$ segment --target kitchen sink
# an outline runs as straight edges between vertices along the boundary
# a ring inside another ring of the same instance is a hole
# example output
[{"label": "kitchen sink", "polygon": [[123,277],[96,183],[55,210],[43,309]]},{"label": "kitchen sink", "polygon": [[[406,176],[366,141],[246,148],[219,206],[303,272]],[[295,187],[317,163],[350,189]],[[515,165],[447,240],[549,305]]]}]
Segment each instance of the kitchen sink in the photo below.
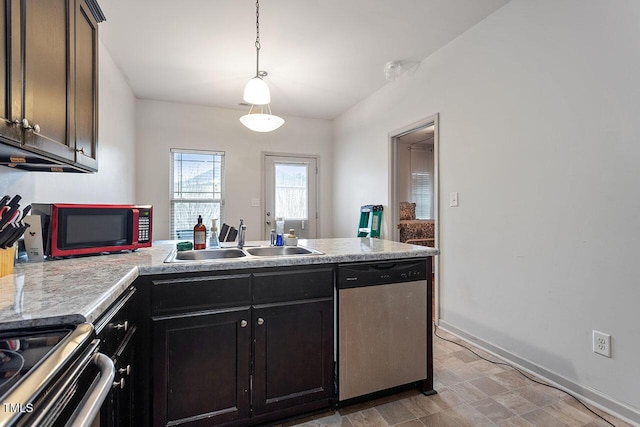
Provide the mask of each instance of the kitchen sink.
[{"label": "kitchen sink", "polygon": [[227,249],[206,249],[200,250],[178,251],[173,251],[165,260],[165,262],[194,261],[216,260],[238,258],[247,256],[243,250],[235,248],[229,248]]},{"label": "kitchen sink", "polygon": [[275,246],[271,247],[266,247],[250,248],[246,250],[250,255],[257,256],[277,256],[300,255],[317,255],[322,253],[318,251],[298,246]]},{"label": "kitchen sink", "polygon": [[304,255],[322,255],[323,253],[316,250],[306,248],[298,246],[276,246],[272,247],[264,246],[259,247],[248,247],[243,249],[235,248],[206,249],[200,250],[177,251],[175,248],[164,261],[166,263],[217,260],[233,259],[245,257],[274,257]]}]

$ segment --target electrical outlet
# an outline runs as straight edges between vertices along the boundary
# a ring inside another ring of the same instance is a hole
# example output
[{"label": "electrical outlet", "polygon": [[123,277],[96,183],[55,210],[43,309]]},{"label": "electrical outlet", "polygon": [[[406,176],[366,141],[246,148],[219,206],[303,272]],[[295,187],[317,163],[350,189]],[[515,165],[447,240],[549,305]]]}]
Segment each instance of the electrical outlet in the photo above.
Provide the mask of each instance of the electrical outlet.
[{"label": "electrical outlet", "polygon": [[607,334],[594,330],[593,331],[593,352],[597,353],[610,358],[611,356],[611,335]]}]

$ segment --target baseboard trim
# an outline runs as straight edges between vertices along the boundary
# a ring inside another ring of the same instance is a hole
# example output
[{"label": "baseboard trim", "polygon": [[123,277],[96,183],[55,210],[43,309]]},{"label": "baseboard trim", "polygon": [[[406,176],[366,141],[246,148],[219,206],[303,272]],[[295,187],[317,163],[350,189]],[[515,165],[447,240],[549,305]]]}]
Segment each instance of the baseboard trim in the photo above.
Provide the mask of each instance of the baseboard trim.
[{"label": "baseboard trim", "polygon": [[640,412],[633,408],[591,388],[583,386],[517,355],[479,338],[440,319],[437,327],[455,336],[496,356],[533,375],[540,377],[552,385],[556,386],[565,391],[569,392],[587,403],[632,425],[640,426]]}]

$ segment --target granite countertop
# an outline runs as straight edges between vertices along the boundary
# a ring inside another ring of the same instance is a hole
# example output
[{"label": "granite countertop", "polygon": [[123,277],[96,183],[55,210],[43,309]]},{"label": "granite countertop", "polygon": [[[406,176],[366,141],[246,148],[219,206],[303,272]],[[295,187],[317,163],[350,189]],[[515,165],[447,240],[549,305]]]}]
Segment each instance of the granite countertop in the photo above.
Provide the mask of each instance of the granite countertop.
[{"label": "granite countertop", "polygon": [[75,324],[95,321],[122,293],[139,275],[213,271],[235,269],[352,262],[432,256],[438,254],[438,249],[370,238],[344,238],[340,239],[322,239],[300,240],[298,245],[320,251],[325,255],[311,255],[276,257],[258,257],[250,256],[239,258],[193,262],[163,263],[165,259],[175,246],[172,241],[154,242],[154,246],[129,253],[103,255],[16,265],[14,274],[0,278],[0,330],[63,324]]}]

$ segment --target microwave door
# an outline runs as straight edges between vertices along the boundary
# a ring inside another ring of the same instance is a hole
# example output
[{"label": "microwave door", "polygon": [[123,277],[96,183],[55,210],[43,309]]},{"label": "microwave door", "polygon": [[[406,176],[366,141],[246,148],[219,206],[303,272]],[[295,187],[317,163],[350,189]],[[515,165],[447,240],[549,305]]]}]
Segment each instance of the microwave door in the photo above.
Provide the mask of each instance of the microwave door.
[{"label": "microwave door", "polygon": [[68,255],[96,252],[108,252],[131,248],[132,242],[133,213],[131,209],[123,208],[60,208],[54,216],[58,223],[57,228],[53,234],[56,239],[55,246],[56,252],[61,255],[70,254]]}]

